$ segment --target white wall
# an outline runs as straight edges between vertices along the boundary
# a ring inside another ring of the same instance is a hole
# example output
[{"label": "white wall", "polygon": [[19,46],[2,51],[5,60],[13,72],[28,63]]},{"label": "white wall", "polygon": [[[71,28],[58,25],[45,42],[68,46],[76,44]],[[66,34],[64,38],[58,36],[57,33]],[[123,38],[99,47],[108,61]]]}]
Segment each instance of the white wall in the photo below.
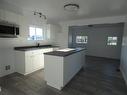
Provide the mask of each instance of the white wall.
[{"label": "white wall", "polygon": [[127,85],[127,18],[126,21],[124,31],[122,44],[122,48],[121,59],[121,64],[120,68],[124,77],[124,78],[126,82]]},{"label": "white wall", "polygon": [[[29,33],[28,28],[29,30],[29,25],[33,25],[33,19],[36,19],[30,15],[33,15],[31,14],[17,14],[15,13],[4,9],[5,15],[4,13],[4,17],[3,20],[4,18],[7,22],[9,19],[9,23],[11,21],[12,23],[14,19],[14,23],[18,24],[19,26],[20,24],[20,36],[17,38],[0,38],[0,77],[11,73],[15,72],[14,64],[15,62],[15,57],[13,48],[19,46],[27,46],[36,45],[36,42],[37,41],[28,41],[27,38]],[[51,29],[51,38],[50,40],[38,41],[37,42],[38,42],[42,45],[49,44],[54,44],[56,36],[56,31],[54,30],[52,31]],[[11,66],[11,69],[7,71],[6,69],[5,71],[5,66],[6,66],[9,65]],[[37,20],[38,23],[36,23],[40,26],[41,26],[41,22],[38,22],[42,20]],[[5,14],[12,14],[8,16],[8,15]],[[42,26],[44,25],[43,23]],[[1,17],[1,13],[0,15]],[[15,20],[16,19],[18,20]]]},{"label": "white wall", "polygon": [[71,21],[62,22],[60,23],[62,31],[61,33],[58,33],[57,42],[57,44],[61,46],[61,48],[69,47],[68,46],[68,31],[69,31],[68,27],[71,26],[80,26],[84,25],[97,24],[105,24],[116,23],[125,22],[125,17],[127,16],[115,16],[113,17],[106,17],[102,18],[88,19],[75,20]]},{"label": "white wall", "polygon": [[[82,47],[86,47],[87,51],[87,55],[101,57],[111,58],[116,59],[120,59],[121,51],[121,47],[122,39],[124,24],[120,23],[122,24],[110,24],[94,25],[93,27],[83,26],[73,26],[68,29],[70,29],[69,33],[70,35],[70,32],[73,33],[73,46],[76,47],[81,46],[80,44],[76,44],[76,35],[81,35],[88,36],[88,42],[87,44],[83,44]],[[118,36],[118,41],[116,46],[109,46],[107,45],[107,41],[109,36],[112,37],[116,36],[117,38]]]},{"label": "white wall", "polygon": [[[94,31],[89,32],[88,35],[89,36],[88,41],[89,41],[88,44],[88,48],[87,46],[88,51],[88,55],[102,57],[117,59],[120,59],[121,51],[121,43],[123,31],[123,27],[118,27],[120,26],[116,27],[115,26],[113,27],[102,27],[94,29],[92,30]],[[107,43],[107,38],[108,36],[112,36],[110,37],[114,36],[118,37],[118,42],[117,46],[108,46]]]}]

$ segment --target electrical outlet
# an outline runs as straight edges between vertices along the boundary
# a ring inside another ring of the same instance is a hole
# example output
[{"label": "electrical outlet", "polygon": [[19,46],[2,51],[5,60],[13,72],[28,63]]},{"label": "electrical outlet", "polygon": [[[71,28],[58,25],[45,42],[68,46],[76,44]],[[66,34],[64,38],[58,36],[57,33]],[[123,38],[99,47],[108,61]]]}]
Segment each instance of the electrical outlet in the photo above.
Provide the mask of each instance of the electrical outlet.
[{"label": "electrical outlet", "polygon": [[11,66],[10,68],[10,65],[6,65],[8,66],[5,66],[5,70],[10,70]]},{"label": "electrical outlet", "polygon": [[5,70],[8,70],[8,66],[5,66]]},{"label": "electrical outlet", "polygon": [[8,65],[8,70],[10,70],[10,65]]}]

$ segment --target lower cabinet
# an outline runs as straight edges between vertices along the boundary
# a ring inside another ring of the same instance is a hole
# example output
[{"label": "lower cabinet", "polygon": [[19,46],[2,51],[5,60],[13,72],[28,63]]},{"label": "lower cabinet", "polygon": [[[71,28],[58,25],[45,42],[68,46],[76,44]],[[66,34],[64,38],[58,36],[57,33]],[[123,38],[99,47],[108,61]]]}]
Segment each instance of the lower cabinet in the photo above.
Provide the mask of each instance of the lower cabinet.
[{"label": "lower cabinet", "polygon": [[[19,66],[24,65],[24,69],[22,69],[23,71],[22,72],[19,72],[19,69],[21,67],[17,68],[17,70],[16,71],[22,74],[27,74],[33,71],[33,60],[32,59],[33,59],[33,56],[32,55],[28,55],[28,54],[21,55],[23,56],[25,55],[24,61],[25,60],[24,63],[19,64],[20,62],[19,60],[16,62],[17,67]],[[17,54],[16,54],[17,55]],[[18,57],[18,56],[17,56]]]},{"label": "lower cabinet", "polygon": [[43,49],[28,51],[15,51],[15,66],[16,72],[20,73],[24,75],[30,74],[31,73],[40,69],[43,69],[44,67],[44,54],[45,52],[49,52],[55,50],[52,48],[45,48],[47,49]]},{"label": "lower cabinet", "polygon": [[26,60],[25,64],[25,68],[26,72],[25,71],[26,74],[29,73],[33,72],[40,69],[44,68],[44,63],[43,52],[41,51],[33,51],[31,52],[26,52],[26,55],[25,60]]},{"label": "lower cabinet", "polygon": [[39,54],[35,54],[32,59],[33,61],[33,68],[34,70],[42,68],[44,68],[44,63],[42,59],[43,59],[43,57],[41,53]]}]

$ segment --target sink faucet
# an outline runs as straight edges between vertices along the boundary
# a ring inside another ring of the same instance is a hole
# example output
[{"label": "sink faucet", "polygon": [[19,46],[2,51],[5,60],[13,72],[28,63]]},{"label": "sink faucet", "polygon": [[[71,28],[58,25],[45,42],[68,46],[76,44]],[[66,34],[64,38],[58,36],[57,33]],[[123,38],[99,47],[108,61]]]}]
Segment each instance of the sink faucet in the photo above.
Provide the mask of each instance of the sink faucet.
[{"label": "sink faucet", "polygon": [[36,42],[36,46],[39,47],[40,45],[40,43]]}]

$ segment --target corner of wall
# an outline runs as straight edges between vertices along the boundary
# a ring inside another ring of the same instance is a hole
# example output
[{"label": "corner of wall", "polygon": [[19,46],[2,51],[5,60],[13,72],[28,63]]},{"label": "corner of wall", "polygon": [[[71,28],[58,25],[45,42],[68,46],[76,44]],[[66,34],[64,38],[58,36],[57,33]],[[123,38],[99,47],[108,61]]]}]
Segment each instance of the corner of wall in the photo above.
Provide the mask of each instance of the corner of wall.
[{"label": "corner of wall", "polygon": [[[127,66],[127,22],[126,23],[125,21],[124,30],[123,38],[122,42],[122,46],[121,59],[121,63],[120,68],[124,79],[127,85],[127,68],[126,70]],[[126,16],[126,21],[127,21],[127,17]]]},{"label": "corner of wall", "polygon": [[127,86],[127,75],[125,73],[123,67],[122,69],[122,64],[120,67],[120,70],[125,81],[125,82]]}]

